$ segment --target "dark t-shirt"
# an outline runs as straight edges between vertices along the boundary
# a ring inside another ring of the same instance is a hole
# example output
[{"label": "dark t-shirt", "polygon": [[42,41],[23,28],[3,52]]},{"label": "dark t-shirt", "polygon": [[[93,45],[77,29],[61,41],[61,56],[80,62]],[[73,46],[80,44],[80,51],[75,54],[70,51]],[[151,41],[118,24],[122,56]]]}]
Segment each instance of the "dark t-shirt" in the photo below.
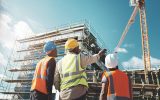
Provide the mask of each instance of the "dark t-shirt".
[{"label": "dark t-shirt", "polygon": [[56,63],[55,58],[51,58],[48,63],[47,74],[46,78],[47,77],[46,81],[48,93],[49,94],[53,93],[52,92],[52,87],[54,79],[54,75],[56,66]]}]

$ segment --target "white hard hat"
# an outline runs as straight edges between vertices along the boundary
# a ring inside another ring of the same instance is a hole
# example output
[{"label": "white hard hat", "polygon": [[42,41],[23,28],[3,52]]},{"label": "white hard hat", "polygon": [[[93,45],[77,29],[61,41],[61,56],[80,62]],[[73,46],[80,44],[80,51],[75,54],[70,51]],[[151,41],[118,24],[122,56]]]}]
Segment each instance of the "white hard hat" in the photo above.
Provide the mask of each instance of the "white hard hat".
[{"label": "white hard hat", "polygon": [[118,66],[117,54],[115,53],[111,54],[108,54],[105,58],[105,64],[107,68],[116,68],[117,64]]}]

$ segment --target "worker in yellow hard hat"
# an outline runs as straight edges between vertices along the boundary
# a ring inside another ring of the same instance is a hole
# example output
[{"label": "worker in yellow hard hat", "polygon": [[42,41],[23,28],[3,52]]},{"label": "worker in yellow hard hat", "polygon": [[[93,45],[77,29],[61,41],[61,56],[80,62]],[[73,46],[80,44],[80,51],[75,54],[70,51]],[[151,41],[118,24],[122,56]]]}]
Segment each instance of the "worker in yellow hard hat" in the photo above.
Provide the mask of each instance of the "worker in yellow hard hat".
[{"label": "worker in yellow hard hat", "polygon": [[67,52],[65,56],[57,63],[57,65],[55,73],[54,82],[55,88],[59,90],[60,92],[60,99],[63,100],[86,100],[86,95],[88,88],[87,76],[86,75],[85,69],[87,65],[94,63],[104,54],[103,50],[102,50],[97,54],[92,55],[88,56],[87,56],[80,54],[79,43],[74,39],[68,39],[66,43],[65,44],[65,49]]},{"label": "worker in yellow hard hat", "polygon": [[78,42],[76,41],[78,40],[72,39],[68,39],[68,40],[65,44],[65,49],[67,50],[71,50],[79,46]]}]

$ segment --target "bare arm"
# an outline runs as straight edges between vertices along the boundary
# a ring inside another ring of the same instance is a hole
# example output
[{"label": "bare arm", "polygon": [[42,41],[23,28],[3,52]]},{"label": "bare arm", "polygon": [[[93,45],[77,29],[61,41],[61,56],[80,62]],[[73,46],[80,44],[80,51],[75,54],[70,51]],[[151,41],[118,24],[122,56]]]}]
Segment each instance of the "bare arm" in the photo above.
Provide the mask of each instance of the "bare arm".
[{"label": "bare arm", "polygon": [[108,88],[108,79],[104,76],[103,75],[102,79],[101,83],[102,81],[102,87],[101,91],[100,98],[99,100],[107,100],[107,96]]},{"label": "bare arm", "polygon": [[106,83],[102,83],[102,87],[99,100],[107,100],[107,92],[108,88],[107,90],[108,85],[107,87]]}]

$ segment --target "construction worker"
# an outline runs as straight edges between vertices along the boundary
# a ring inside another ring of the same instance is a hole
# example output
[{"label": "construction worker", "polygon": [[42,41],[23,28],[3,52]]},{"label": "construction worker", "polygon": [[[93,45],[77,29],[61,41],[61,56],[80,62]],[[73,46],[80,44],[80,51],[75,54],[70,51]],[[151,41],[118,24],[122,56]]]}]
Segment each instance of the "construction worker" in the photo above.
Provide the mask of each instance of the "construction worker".
[{"label": "construction worker", "polygon": [[86,96],[88,88],[87,78],[86,76],[85,69],[87,65],[94,63],[103,55],[104,55],[104,51],[103,53],[102,50],[97,54],[89,56],[87,56],[80,54],[79,44],[78,44],[77,40],[73,39],[68,39],[65,44],[65,49],[67,52],[67,53],[57,64],[56,70],[55,73],[55,78],[54,82],[55,88],[59,90],[60,92],[60,99],[63,100],[86,100]]},{"label": "construction worker", "polygon": [[57,57],[57,51],[56,46],[53,41],[50,41],[46,43],[45,44],[43,49],[46,54],[46,57],[45,57],[37,63],[35,71],[32,82],[31,88],[31,92],[30,99],[33,100],[52,100],[52,87],[53,83],[54,75],[56,64],[55,58],[53,57]]},{"label": "construction worker", "polygon": [[102,87],[100,96],[100,100],[132,100],[132,89],[130,80],[127,75],[128,74],[126,74],[118,69],[118,66],[117,53],[113,53],[115,54],[108,54],[105,59],[105,66],[109,69],[105,71],[104,72],[102,76]]}]

